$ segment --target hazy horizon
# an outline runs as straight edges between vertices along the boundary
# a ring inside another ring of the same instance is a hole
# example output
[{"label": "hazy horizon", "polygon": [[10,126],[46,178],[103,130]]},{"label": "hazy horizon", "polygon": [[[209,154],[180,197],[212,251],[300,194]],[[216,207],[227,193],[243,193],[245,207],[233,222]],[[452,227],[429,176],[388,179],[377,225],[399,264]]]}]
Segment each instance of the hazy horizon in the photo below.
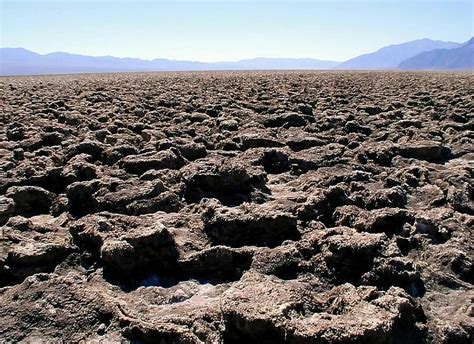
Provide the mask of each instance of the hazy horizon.
[{"label": "hazy horizon", "polygon": [[33,1],[29,0],[11,1],[2,1],[1,47],[20,47],[42,54],[57,52],[95,56],[133,57],[150,60],[157,58],[209,62],[236,61],[261,57],[272,58],[308,58],[335,61],[343,61],[386,46],[424,38],[464,43],[474,35],[472,19],[473,5],[471,1],[451,1],[447,3],[438,1],[345,1],[341,2],[315,1],[280,2],[266,1],[178,1],[173,3],[164,1],[142,1],[136,2],[116,0]]}]

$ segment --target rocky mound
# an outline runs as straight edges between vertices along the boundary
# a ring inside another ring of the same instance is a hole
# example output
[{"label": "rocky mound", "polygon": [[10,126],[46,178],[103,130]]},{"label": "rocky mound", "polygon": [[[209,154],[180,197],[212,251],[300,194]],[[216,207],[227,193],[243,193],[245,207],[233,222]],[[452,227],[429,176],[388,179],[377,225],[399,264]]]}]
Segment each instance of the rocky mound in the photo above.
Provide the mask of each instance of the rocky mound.
[{"label": "rocky mound", "polygon": [[474,330],[473,251],[474,76],[467,74],[287,72],[251,73],[230,72],[26,77],[1,79],[0,126],[0,342],[44,342],[63,341],[159,343],[472,343]]}]

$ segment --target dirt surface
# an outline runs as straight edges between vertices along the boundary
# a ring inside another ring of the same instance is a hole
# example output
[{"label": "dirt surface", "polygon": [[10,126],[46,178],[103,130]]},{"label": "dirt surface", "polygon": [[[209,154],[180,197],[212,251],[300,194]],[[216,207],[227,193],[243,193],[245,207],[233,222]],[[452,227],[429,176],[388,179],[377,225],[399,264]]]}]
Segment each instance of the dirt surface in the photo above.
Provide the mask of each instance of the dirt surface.
[{"label": "dirt surface", "polygon": [[472,343],[474,327],[473,256],[474,78],[473,74],[310,72],[248,72],[96,75],[0,78],[0,342],[65,342],[212,343]]}]

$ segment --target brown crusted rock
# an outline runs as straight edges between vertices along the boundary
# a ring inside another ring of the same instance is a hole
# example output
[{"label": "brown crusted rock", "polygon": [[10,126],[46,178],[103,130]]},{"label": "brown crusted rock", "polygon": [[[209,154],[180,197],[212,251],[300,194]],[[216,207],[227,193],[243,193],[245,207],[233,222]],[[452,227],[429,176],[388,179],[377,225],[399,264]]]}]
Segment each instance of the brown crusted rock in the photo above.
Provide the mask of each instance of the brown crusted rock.
[{"label": "brown crusted rock", "polygon": [[474,216],[474,189],[471,184],[466,183],[460,188],[450,187],[448,191],[447,198],[448,201],[452,206],[455,210],[469,214]]},{"label": "brown crusted rock", "polygon": [[429,173],[428,169],[420,165],[412,165],[407,167],[401,168],[397,168],[390,176],[385,179],[385,184],[388,186],[393,186],[407,184],[408,186],[415,187],[422,185],[428,181],[429,177],[428,178]]},{"label": "brown crusted rock", "polygon": [[312,314],[306,322],[295,328],[295,335],[301,342],[322,343],[366,342],[373,343],[416,343],[423,339],[424,327],[417,327],[417,322],[424,322],[424,315],[421,307],[402,290],[394,287],[385,292],[380,292],[372,287],[362,287],[356,288],[349,284],[343,284],[324,294],[323,299],[325,312]]},{"label": "brown crusted rock", "polygon": [[237,280],[241,277],[243,273],[249,269],[252,261],[254,250],[246,248],[232,248],[225,246],[215,246],[192,254],[179,262],[181,269],[185,275],[207,281],[217,282]]},{"label": "brown crusted rock", "polygon": [[160,193],[154,197],[134,200],[134,201],[126,205],[126,213],[132,215],[139,215],[143,214],[154,213],[158,211],[162,211],[172,213],[179,211],[183,206],[183,204],[180,198],[176,193],[169,191],[165,191]]},{"label": "brown crusted rock", "polygon": [[64,225],[67,221],[65,216],[54,218],[48,215],[39,215],[27,219],[20,217],[16,217],[10,218],[9,222],[2,228],[2,232],[3,239],[0,244],[0,255],[4,257],[4,261],[0,264],[3,271],[0,272],[3,276],[1,285],[21,282],[26,277],[39,272],[48,272],[53,270],[72,250],[71,238],[67,230]]},{"label": "brown crusted rock", "polygon": [[298,216],[303,219],[315,219],[326,223],[331,217],[335,208],[339,206],[344,205],[347,201],[347,193],[345,189],[337,185],[336,186],[332,186],[326,189],[319,189],[312,192],[305,203],[301,207],[298,211]]},{"label": "brown crusted rock", "polygon": [[429,184],[418,188],[414,190],[408,198],[410,206],[414,208],[423,209],[429,209],[433,207],[439,206],[445,203],[446,198],[442,190],[438,186]]},{"label": "brown crusted rock", "polygon": [[406,192],[400,187],[394,187],[386,189],[378,189],[369,196],[367,198],[365,202],[368,209],[382,208],[391,207],[395,207],[402,208],[406,206],[407,200]]},{"label": "brown crusted rock", "polygon": [[8,140],[16,141],[23,140],[25,137],[25,128],[22,124],[17,122],[12,122],[14,123],[9,124],[6,131],[6,136]]},{"label": "brown crusted rock", "polygon": [[130,271],[135,268],[134,257],[136,253],[134,247],[125,240],[115,240],[111,239],[104,242],[101,248],[100,255],[101,259],[105,262],[106,266],[109,265],[124,271]]},{"label": "brown crusted rock", "polygon": [[374,116],[382,112],[383,112],[383,110],[380,106],[371,104],[367,104],[365,105],[359,105],[357,108],[357,110],[362,110],[364,111],[371,116]]},{"label": "brown crusted rock", "polygon": [[186,114],[183,117],[191,122],[191,123],[202,122],[210,118],[208,114],[197,112],[192,112],[194,113]]},{"label": "brown crusted rock", "polygon": [[291,163],[296,165],[300,173],[304,173],[311,170],[316,170],[322,167],[334,166],[342,162],[342,155],[345,147],[337,143],[332,143],[324,146],[324,150],[322,147],[314,147],[297,152],[292,156]]},{"label": "brown crusted rock", "polygon": [[123,143],[125,144],[117,144],[111,148],[107,148],[102,154],[102,158],[105,164],[109,165],[113,165],[121,159],[129,155],[137,155],[139,150],[135,147],[127,143]]},{"label": "brown crusted rock", "polygon": [[253,148],[262,147],[282,147],[283,143],[279,142],[276,138],[271,137],[265,134],[252,134],[244,134],[238,137],[238,139],[242,145],[244,150]]},{"label": "brown crusted rock", "polygon": [[184,158],[185,158],[190,161],[206,157],[207,153],[206,146],[201,143],[197,143],[192,142],[182,145],[178,146],[179,151],[180,151]]},{"label": "brown crusted rock", "polygon": [[114,178],[107,178],[109,179],[94,180],[82,182],[76,182],[68,186],[66,193],[68,200],[68,206],[71,213],[80,215],[86,212],[108,211],[116,213],[141,213],[136,202],[149,202],[166,191],[165,187],[161,181],[157,180],[141,182],[132,178],[127,182]]},{"label": "brown crusted rock", "polygon": [[87,154],[78,154],[69,160],[67,165],[63,168],[61,172],[61,176],[66,179],[68,184],[77,181],[82,181],[91,180],[97,178],[98,171],[97,167],[93,164],[93,160],[91,156]]},{"label": "brown crusted rock", "polygon": [[92,253],[96,258],[100,258],[104,263],[105,267],[114,273],[125,276],[126,274],[139,275],[150,271],[168,271],[176,265],[177,255],[175,244],[170,232],[166,229],[157,216],[146,215],[138,216],[116,215],[105,212],[86,216],[72,226],[70,230],[75,242],[83,249]]},{"label": "brown crusted rock", "polygon": [[288,112],[290,113],[285,113],[276,115],[272,115],[266,120],[264,122],[265,127],[282,127],[286,128],[293,127],[298,127],[306,125],[307,121],[304,116],[300,114],[292,112]]},{"label": "brown crusted rock", "polygon": [[258,340],[264,343],[335,343],[349,341],[379,343],[393,342],[397,343],[416,342],[417,338],[421,338],[419,329],[412,325],[414,320],[423,320],[423,314],[414,301],[399,288],[391,288],[386,294],[371,287],[356,288],[349,284],[342,285],[322,294],[315,292],[313,285],[303,280],[284,281],[274,277],[249,272],[244,275],[241,280],[226,291],[223,295],[224,300],[222,308],[226,325],[225,339],[230,342],[254,341]]},{"label": "brown crusted rock", "polygon": [[457,229],[453,222],[453,216],[454,214],[452,210],[448,208],[443,208],[439,207],[434,209],[419,211],[417,212],[414,225],[415,225],[415,233],[416,233],[428,238],[434,244],[440,244],[444,243],[451,238],[453,231]]},{"label": "brown crusted rock", "polygon": [[14,214],[15,210],[15,201],[10,198],[0,196],[0,226],[4,224],[8,219],[10,216]]},{"label": "brown crusted rock", "polygon": [[364,163],[373,162],[379,165],[384,166],[391,166],[392,160],[396,155],[397,151],[395,146],[389,142],[377,143],[376,144],[364,142],[359,149],[359,153],[357,155],[358,160]]},{"label": "brown crusted rock", "polygon": [[162,151],[150,154],[133,155],[129,155],[120,160],[119,164],[125,171],[132,174],[136,174],[140,175],[149,170],[154,169],[178,169],[185,165],[185,160],[177,150],[169,149],[171,150]]},{"label": "brown crusted rock", "polygon": [[383,233],[392,234],[401,232],[405,224],[408,223],[413,222],[413,217],[406,210],[397,208],[383,208],[370,211],[365,211],[360,213],[355,220],[354,225],[355,228],[360,231],[364,231],[374,233]]},{"label": "brown crusted rock", "polygon": [[308,136],[292,137],[286,141],[287,146],[294,151],[298,151],[314,147],[321,146],[328,144],[328,141],[323,139],[307,135]]},{"label": "brown crusted rock", "polygon": [[304,256],[293,243],[292,244],[284,245],[273,248],[264,248],[256,252],[253,257],[251,268],[255,271],[262,273],[276,276],[282,279],[291,279],[295,278],[300,274],[309,271],[311,266],[310,262],[306,261]]},{"label": "brown crusted rock", "polygon": [[86,154],[92,156],[96,160],[100,159],[105,148],[103,144],[95,141],[86,140],[77,144],[76,144],[69,148],[66,154],[69,159],[77,155],[82,154]]},{"label": "brown crusted rock", "polygon": [[363,209],[353,205],[344,205],[346,206],[341,206],[336,208],[333,214],[333,221],[336,226],[353,226],[356,220],[356,219],[363,210]]},{"label": "brown crusted rock", "polygon": [[426,141],[422,142],[416,142],[407,144],[399,148],[399,152],[401,156],[408,158],[412,158],[420,160],[425,160],[431,162],[442,162],[451,157],[451,150],[447,147],[443,145],[438,142],[430,141]]},{"label": "brown crusted rock", "polygon": [[64,181],[61,175],[62,168],[56,165],[55,158],[44,156],[36,156],[28,159],[24,159],[8,171],[8,175],[14,178],[13,183],[0,183],[0,190],[5,190],[12,185],[24,185],[37,186],[52,192],[57,192],[64,188]]},{"label": "brown crusted rock", "polygon": [[321,250],[330,275],[336,280],[338,284],[348,282],[353,283],[357,283],[362,275],[373,268],[374,259],[377,257],[382,248],[382,246],[387,239],[386,235],[380,234],[358,233],[354,229],[342,227],[330,229],[325,238],[318,243]]},{"label": "brown crusted rock", "polygon": [[225,130],[231,131],[235,131],[238,129],[239,123],[234,119],[228,119],[220,121],[219,126],[220,129]]},{"label": "brown crusted rock", "polygon": [[55,196],[55,194],[44,189],[40,187],[32,186],[15,186],[9,188],[6,193],[6,196],[12,199],[15,203],[15,211],[19,214],[31,214],[48,213]]},{"label": "brown crusted rock", "polygon": [[362,278],[364,284],[374,285],[385,290],[393,286],[401,287],[409,294],[416,297],[423,296],[426,290],[422,279],[419,272],[411,261],[405,258],[391,258],[389,259],[377,259],[373,267],[372,271],[367,272]]},{"label": "brown crusted rock", "polygon": [[109,187],[103,187],[93,194],[93,197],[99,210],[121,213],[127,212],[126,207],[133,202],[143,199],[148,199],[156,196],[165,191],[165,187],[159,180],[150,182],[133,183],[133,179],[130,183],[119,183],[111,188]]},{"label": "brown crusted rock", "polygon": [[245,201],[250,201],[252,196],[252,191],[264,188],[265,180],[265,173],[257,168],[246,166],[239,162],[208,159],[204,159],[191,163],[183,169],[182,175],[186,185],[184,196],[188,202],[198,202],[203,198],[216,198],[226,204],[239,204]]},{"label": "brown crusted rock", "polygon": [[93,179],[95,180],[87,181],[75,182],[69,185],[66,190],[66,195],[68,199],[68,206],[71,213],[80,213],[93,212],[97,211],[97,207],[96,202],[93,196],[100,188],[104,186],[104,181]]},{"label": "brown crusted rock", "polygon": [[153,342],[158,341],[164,343],[187,343],[191,344],[204,342],[214,344],[222,343],[224,328],[221,309],[222,293],[227,289],[227,285],[200,284],[195,281],[183,281],[174,285],[163,287],[159,286],[155,287],[140,288],[130,293],[123,301],[122,311],[119,315],[121,321],[125,326],[122,332],[125,338],[133,342]]},{"label": "brown crusted rock", "polygon": [[240,280],[224,292],[222,306],[225,324],[225,340],[234,343],[245,341],[254,341],[258,339],[266,343],[283,343],[286,338],[292,338],[285,325],[295,318],[304,318],[306,314],[310,314],[318,310],[319,304],[316,294],[312,290],[311,285],[303,282],[281,280],[275,277],[253,272],[247,272]]},{"label": "brown crusted rock", "polygon": [[433,342],[448,344],[467,344],[472,342],[474,338],[474,326],[472,321],[473,313],[473,308],[472,301],[474,294],[472,290],[457,290],[447,294],[440,292],[435,292],[425,295],[422,301],[427,317],[431,320],[428,324],[432,333],[429,339]]},{"label": "brown crusted rock", "polygon": [[28,342],[43,343],[61,340],[76,342],[86,339],[91,342],[100,340],[107,341],[121,341],[118,329],[109,329],[109,332],[115,332],[115,336],[98,337],[96,330],[102,322],[109,324],[112,317],[112,307],[108,307],[107,299],[100,289],[87,286],[85,276],[75,272],[70,272],[63,274],[47,274],[43,273],[28,277],[23,283],[0,292],[0,303],[2,310],[0,317],[2,324],[2,340],[6,342]]}]

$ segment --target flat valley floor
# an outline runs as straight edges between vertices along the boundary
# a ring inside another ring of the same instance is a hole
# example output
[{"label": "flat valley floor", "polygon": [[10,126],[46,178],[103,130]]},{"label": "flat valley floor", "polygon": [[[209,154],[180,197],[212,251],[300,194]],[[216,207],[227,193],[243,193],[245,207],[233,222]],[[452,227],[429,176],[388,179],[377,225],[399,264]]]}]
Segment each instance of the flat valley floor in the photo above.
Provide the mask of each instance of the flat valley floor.
[{"label": "flat valley floor", "polygon": [[468,343],[474,342],[473,261],[474,74],[464,73],[332,72],[216,72],[208,73],[152,73],[0,78],[0,342],[41,342],[232,343]]}]

